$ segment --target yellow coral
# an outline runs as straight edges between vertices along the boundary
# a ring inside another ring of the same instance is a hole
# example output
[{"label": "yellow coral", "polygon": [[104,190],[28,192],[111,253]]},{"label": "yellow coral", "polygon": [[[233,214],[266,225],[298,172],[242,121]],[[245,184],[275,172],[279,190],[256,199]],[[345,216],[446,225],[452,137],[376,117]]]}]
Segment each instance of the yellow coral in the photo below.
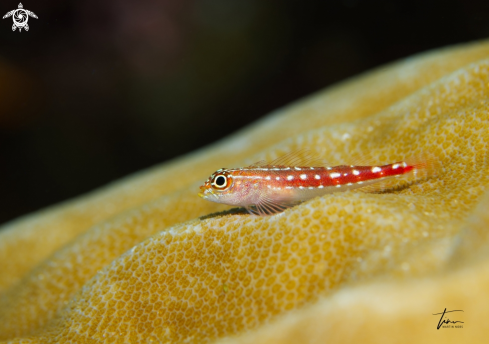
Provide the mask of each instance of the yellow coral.
[{"label": "yellow coral", "polygon": [[[488,158],[489,128],[489,42],[444,49],[393,64],[306,99],[271,115],[251,127],[208,148],[112,185],[79,199],[11,223],[0,232],[0,258],[5,266],[0,277],[0,339],[16,342],[102,342],[113,343],[172,342],[280,343],[359,342],[432,342],[440,338],[448,342],[483,342],[484,327],[481,314],[488,299],[484,292],[489,287],[487,246],[489,165]],[[374,156],[382,164],[428,153],[438,156],[443,167],[435,178],[420,181],[380,195],[351,192],[326,195],[267,218],[232,212],[197,218],[227,208],[198,198],[198,186],[212,171],[223,166],[235,167],[304,147],[315,151],[333,164],[348,163],[354,154]],[[468,328],[435,330],[438,320],[431,314],[443,311],[444,307],[467,310],[461,315]]]}]

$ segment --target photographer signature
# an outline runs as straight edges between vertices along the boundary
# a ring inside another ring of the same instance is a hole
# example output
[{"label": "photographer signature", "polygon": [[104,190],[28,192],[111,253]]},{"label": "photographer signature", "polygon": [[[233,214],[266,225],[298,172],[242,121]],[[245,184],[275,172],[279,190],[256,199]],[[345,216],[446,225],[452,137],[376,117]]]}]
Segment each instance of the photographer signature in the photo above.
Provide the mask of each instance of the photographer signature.
[{"label": "photographer signature", "polygon": [[447,324],[451,323],[455,324],[456,323],[463,323],[465,322],[459,321],[451,321],[447,318],[445,321],[443,318],[446,313],[453,312],[462,311],[463,313],[463,310],[456,310],[448,311],[447,312],[446,307],[443,312],[434,314],[432,315],[440,315],[441,313],[441,317],[438,324],[437,329],[438,330],[443,324]]}]

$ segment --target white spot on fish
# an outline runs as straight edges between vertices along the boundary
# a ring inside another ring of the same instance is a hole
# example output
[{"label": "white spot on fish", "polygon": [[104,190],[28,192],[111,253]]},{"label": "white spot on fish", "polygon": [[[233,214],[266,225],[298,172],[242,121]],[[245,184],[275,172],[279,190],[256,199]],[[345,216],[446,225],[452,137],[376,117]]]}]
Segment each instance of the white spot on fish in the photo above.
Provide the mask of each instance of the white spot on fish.
[{"label": "white spot on fish", "polygon": [[347,176],[348,174],[349,173],[344,173],[344,176]]},{"label": "white spot on fish", "polygon": [[288,175],[290,176],[287,176],[287,180],[293,180],[294,177],[292,175]]},{"label": "white spot on fish", "polygon": [[277,182],[279,179],[280,181],[280,177],[276,177]]},{"label": "white spot on fish", "polygon": [[290,186],[287,186],[284,188],[288,189],[292,189],[294,187]]},{"label": "white spot on fish", "polygon": [[268,176],[264,179],[269,180],[271,180],[271,178],[272,177]]},{"label": "white spot on fish", "polygon": [[315,179],[319,180],[320,178],[320,176],[319,175],[315,175]]},{"label": "white spot on fish", "polygon": [[314,170],[314,167],[310,167],[311,170]]},{"label": "white spot on fish", "polygon": [[321,185],[317,188],[325,188],[323,187],[325,186]]},{"label": "white spot on fish", "polygon": [[346,184],[349,186],[350,186],[353,184],[351,183]]},{"label": "white spot on fish", "polygon": [[309,187],[309,189],[314,189],[314,187]]},{"label": "white spot on fish", "polygon": [[294,167],[295,170],[301,170],[301,168],[299,167]]},{"label": "white spot on fish", "polygon": [[341,176],[341,174],[339,173],[334,173],[336,172],[330,174],[331,179],[332,178],[336,178]]},{"label": "white spot on fish", "polygon": [[379,167],[373,167],[372,170],[373,173],[381,172],[381,168]]},{"label": "white spot on fish", "polygon": [[336,187],[341,187],[341,185],[336,185]]},{"label": "white spot on fish", "polygon": [[402,164],[404,168],[408,166],[407,165],[406,162],[403,162]]},{"label": "white spot on fish", "polygon": [[397,164],[393,164],[392,169],[396,169],[400,167],[400,164],[396,163]]},{"label": "white spot on fish", "polygon": [[353,170],[353,174],[357,176],[361,173],[357,170]]},{"label": "white spot on fish", "polygon": [[300,177],[301,179],[305,180],[307,177],[307,175],[305,174],[301,174]]},{"label": "white spot on fish", "polygon": [[299,186],[299,189],[303,189],[303,186]]}]

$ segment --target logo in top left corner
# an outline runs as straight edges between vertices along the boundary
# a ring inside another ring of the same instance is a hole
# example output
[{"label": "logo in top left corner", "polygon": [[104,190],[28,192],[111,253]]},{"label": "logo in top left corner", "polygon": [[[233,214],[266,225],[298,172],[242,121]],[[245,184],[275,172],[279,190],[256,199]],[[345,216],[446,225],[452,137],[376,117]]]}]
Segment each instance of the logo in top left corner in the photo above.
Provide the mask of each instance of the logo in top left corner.
[{"label": "logo in top left corner", "polygon": [[28,21],[28,16],[38,19],[38,18],[34,13],[23,8],[23,7],[22,3],[19,3],[18,8],[9,12],[4,15],[2,19],[8,18],[8,17],[12,16],[13,20],[12,32],[13,31],[15,31],[18,27],[20,33],[22,29],[23,29],[27,31],[29,30]]}]

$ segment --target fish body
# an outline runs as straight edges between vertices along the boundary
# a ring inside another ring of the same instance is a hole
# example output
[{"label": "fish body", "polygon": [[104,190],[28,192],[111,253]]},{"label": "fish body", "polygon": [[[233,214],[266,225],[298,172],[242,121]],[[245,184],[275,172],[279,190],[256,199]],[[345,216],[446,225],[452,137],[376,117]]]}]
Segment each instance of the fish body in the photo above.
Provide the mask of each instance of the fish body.
[{"label": "fish body", "polygon": [[298,203],[327,193],[350,190],[357,188],[366,188],[375,184],[379,184],[378,189],[382,189],[385,182],[398,177],[415,175],[422,171],[426,172],[431,165],[426,162],[415,162],[401,161],[381,166],[343,165],[333,167],[284,165],[282,159],[274,163],[268,164],[263,162],[254,164],[248,167],[228,169],[224,168],[214,172],[200,189],[199,196],[210,201],[244,207],[252,214],[265,215],[276,213]]}]

